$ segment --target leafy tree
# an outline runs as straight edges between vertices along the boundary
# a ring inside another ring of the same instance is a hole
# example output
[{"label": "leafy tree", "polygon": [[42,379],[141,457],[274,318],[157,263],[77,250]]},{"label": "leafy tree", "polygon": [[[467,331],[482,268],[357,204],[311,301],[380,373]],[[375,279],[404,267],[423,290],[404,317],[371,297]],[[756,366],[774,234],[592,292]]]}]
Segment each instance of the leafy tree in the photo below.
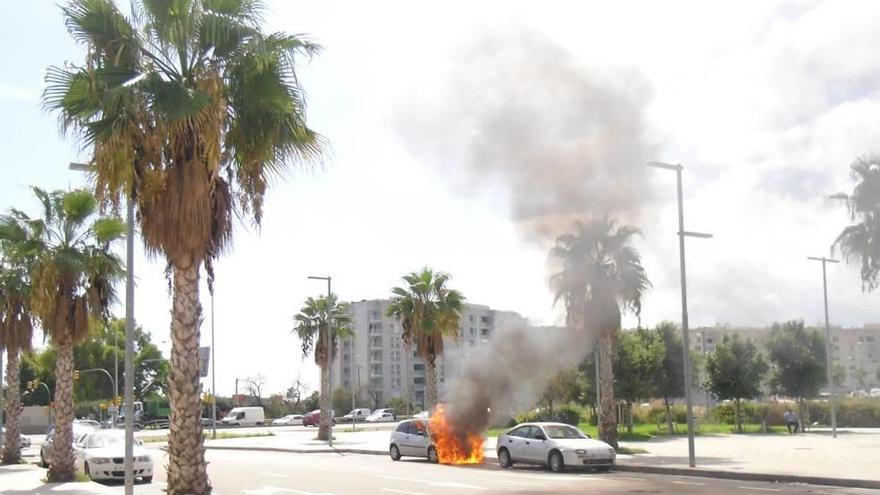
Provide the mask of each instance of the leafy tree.
[{"label": "leafy tree", "polygon": [[847,206],[852,224],[844,228],[835,240],[832,249],[839,249],[847,262],[861,265],[862,290],[872,291],[880,287],[880,155],[873,154],[859,158],[850,166],[852,179],[857,182],[851,194],[839,193],[831,197],[843,201]]},{"label": "leafy tree", "polygon": [[113,242],[121,238],[126,226],[116,217],[97,217],[98,202],[89,192],[82,190],[68,192],[56,191],[49,193],[37,188],[32,189],[42,205],[41,217],[32,218],[18,210],[12,210],[0,220],[0,241],[18,245],[34,260],[31,273],[32,287],[31,304],[32,310],[57,352],[55,367],[55,437],[53,459],[48,476],[50,481],[71,481],[74,477],[74,458],[72,448],[72,421],[74,417],[73,389],[74,347],[88,338],[90,316],[106,320],[110,305],[115,301],[114,284],[123,274],[121,261],[110,250]]},{"label": "leafy tree", "polygon": [[391,301],[386,310],[387,315],[396,318],[402,326],[402,338],[406,354],[410,353],[413,346],[420,357],[425,361],[426,377],[426,407],[431,410],[437,402],[436,360],[444,353],[443,337],[459,338],[461,313],[464,307],[464,297],[459,291],[446,287],[451,275],[441,272],[435,272],[426,266],[420,272],[412,272],[402,277],[407,286],[393,288]]},{"label": "leafy tree", "polygon": [[577,368],[563,370],[558,373],[549,381],[540,397],[539,402],[540,406],[547,409],[552,416],[555,405],[565,405],[577,400],[582,397],[585,387],[585,380]]},{"label": "leafy tree", "polygon": [[601,419],[599,430],[602,440],[617,448],[617,426],[613,368],[616,332],[621,328],[621,311],[628,310],[639,316],[641,308],[641,297],[650,285],[638,253],[630,244],[631,238],[640,232],[632,226],[619,226],[607,217],[586,222],[575,222],[573,232],[559,236],[549,255],[562,261],[562,269],[551,277],[551,285],[555,293],[555,300],[565,300],[567,325],[570,331],[585,332],[598,341],[600,370],[599,377]]},{"label": "leafy tree", "polygon": [[385,407],[394,409],[396,415],[401,415],[406,411],[412,408],[412,405],[407,405],[406,400],[400,397],[392,397],[386,401]]},{"label": "leafy tree", "polygon": [[86,46],[84,61],[48,69],[44,105],[58,112],[62,127],[75,133],[92,155],[96,193],[101,201],[116,205],[124,195],[135,201],[142,235],[148,251],[166,258],[173,291],[171,331],[172,351],[168,391],[173,412],[169,438],[168,493],[205,494],[211,492],[204,459],[197,350],[200,336],[199,278],[202,264],[208,273],[209,289],[213,278],[212,263],[222,251],[229,248],[234,214],[261,222],[266,189],[272,180],[281,176],[288,163],[308,163],[320,157],[324,141],[306,125],[304,96],[295,70],[298,59],[316,54],[319,47],[297,36],[262,31],[264,4],[259,0],[132,0],[131,16],[124,15],[112,0],[72,0],[61,9],[71,37]]},{"label": "leafy tree", "polygon": [[615,380],[614,384],[615,395],[626,402],[627,410],[627,432],[632,434],[632,408],[634,403],[651,396],[653,381],[659,367],[661,354],[655,341],[648,330],[640,328],[632,331],[620,331],[617,340],[618,346],[615,354],[614,371]]},{"label": "leafy tree", "polygon": [[[30,305],[31,286],[29,273],[31,258],[21,255],[19,248],[11,242],[0,240],[0,352],[5,351],[7,355],[5,399],[4,404],[6,421],[5,425],[6,429],[2,459],[2,464],[18,464],[21,459],[21,451],[19,442],[21,403],[19,383],[20,357],[22,353],[30,350],[33,333],[33,318]],[[5,229],[5,221],[0,218],[0,229]],[[0,233],[0,239],[8,237],[4,233]]]},{"label": "leafy tree", "polygon": [[817,329],[805,329],[802,319],[773,324],[767,343],[768,354],[772,367],[770,382],[771,389],[775,393],[798,399],[802,418],[804,410],[804,399],[815,397],[821,387],[827,383],[825,346],[822,334]]},{"label": "leafy tree", "polygon": [[[330,368],[335,357],[338,353],[338,340],[351,338],[353,334],[351,327],[352,318],[349,303],[337,303],[337,296],[332,294],[328,303],[327,296],[322,296],[318,298],[309,297],[305,302],[299,313],[294,316],[295,325],[292,331],[300,338],[304,357],[314,352],[315,363],[321,368],[321,382],[320,405],[321,413],[318,436],[319,440],[327,440],[332,419],[331,415],[330,390]],[[327,354],[328,319],[332,320],[332,330],[330,338],[332,357]]]},{"label": "leafy tree", "polygon": [[742,341],[735,333],[732,337],[724,336],[722,341],[706,359],[706,387],[716,398],[724,400],[733,400],[735,407],[735,421],[738,433],[742,433],[742,420],[740,412],[741,400],[757,397],[761,392],[761,384],[767,371],[768,367],[761,354],[751,340]]},{"label": "leafy tree", "polygon": [[685,395],[684,382],[683,347],[680,332],[676,324],[666,321],[659,324],[653,331],[653,336],[659,357],[659,366],[655,372],[653,392],[654,396],[663,398],[666,413],[668,432],[670,436],[674,434],[673,421],[670,398],[679,397]]},{"label": "leafy tree", "polygon": [[320,408],[320,396],[318,391],[313,391],[303,402],[303,412],[310,412]]}]

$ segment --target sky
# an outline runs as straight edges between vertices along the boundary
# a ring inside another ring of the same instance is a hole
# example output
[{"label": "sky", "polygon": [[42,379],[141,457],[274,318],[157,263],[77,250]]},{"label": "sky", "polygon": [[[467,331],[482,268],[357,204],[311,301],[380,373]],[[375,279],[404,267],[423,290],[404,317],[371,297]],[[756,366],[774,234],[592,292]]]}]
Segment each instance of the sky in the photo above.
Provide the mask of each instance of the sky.
[{"label": "sky", "polygon": [[[270,186],[261,229],[239,224],[231,250],[216,263],[215,327],[218,394],[231,394],[236,379],[264,375],[269,392],[283,391],[299,377],[316,389],[319,372],[291,332],[293,317],[306,297],[327,290],[308,275],[332,275],[334,291],[349,301],[386,297],[401,275],[426,265],[452,273],[452,282],[471,302],[519,312],[538,325],[564,321],[549,292],[547,251],[573,215],[610,215],[642,229],[635,241],[653,286],[643,300],[642,325],[681,318],[674,174],[642,166],[645,159],[683,164],[685,229],[713,233],[712,240],[687,240],[688,299],[691,326],[724,324],[760,327],[792,318],[815,324],[822,318],[821,267],[805,257],[828,255],[831,244],[848,220],[845,209],[825,196],[852,188],[848,165],[857,157],[880,151],[880,61],[874,50],[880,43],[880,3],[867,1],[641,2],[366,2],[268,1],[267,30],[304,34],[324,47],[320,56],[302,63],[298,73],[307,92],[309,125],[327,138],[331,146],[323,165],[294,169]],[[14,2],[0,22],[0,149],[0,207],[37,211],[29,185],[51,188],[82,187],[86,180],[66,164],[89,156],[71,137],[60,135],[55,115],[42,110],[40,99],[46,67],[82,59],[82,49],[68,36],[55,1]],[[170,302],[162,259],[148,259],[136,244],[136,319],[168,355]],[[832,323],[848,327],[879,321],[877,294],[862,294],[856,266],[829,266],[828,289]],[[210,344],[210,297],[203,290],[202,344]]]}]

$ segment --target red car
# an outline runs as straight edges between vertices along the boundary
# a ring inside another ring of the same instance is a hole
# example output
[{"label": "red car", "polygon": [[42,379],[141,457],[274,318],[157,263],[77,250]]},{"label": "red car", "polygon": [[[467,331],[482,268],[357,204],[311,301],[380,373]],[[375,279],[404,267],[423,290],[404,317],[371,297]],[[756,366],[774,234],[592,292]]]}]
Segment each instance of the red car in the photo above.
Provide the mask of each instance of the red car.
[{"label": "red car", "polygon": [[[320,409],[309,412],[303,416],[303,426],[318,426],[320,421]],[[332,410],[330,414],[334,416],[333,422],[334,426],[336,424],[335,417]]]}]

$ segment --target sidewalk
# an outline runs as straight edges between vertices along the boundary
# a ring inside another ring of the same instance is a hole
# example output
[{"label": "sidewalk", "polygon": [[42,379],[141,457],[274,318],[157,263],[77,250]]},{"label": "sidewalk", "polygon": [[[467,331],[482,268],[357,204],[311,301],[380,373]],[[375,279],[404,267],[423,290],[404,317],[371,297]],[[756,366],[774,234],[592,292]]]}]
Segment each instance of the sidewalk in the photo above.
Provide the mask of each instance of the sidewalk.
[{"label": "sidewalk", "polygon": [[94,482],[46,483],[43,480],[46,471],[30,464],[21,464],[17,465],[0,466],[0,493],[7,495],[35,494],[40,495],[60,494],[67,495],[105,495],[113,492],[108,487]]},{"label": "sidewalk", "polygon": [[[867,430],[856,432],[841,431],[836,439],[826,432],[817,432],[795,435],[707,435],[695,437],[695,446],[697,470],[688,467],[687,437],[657,438],[647,442],[623,442],[621,446],[648,450],[647,454],[619,455],[618,464],[621,470],[642,470],[660,473],[681,474],[685,471],[698,476],[764,479],[764,480],[797,481],[846,486],[880,487],[880,432]],[[330,452],[387,455],[389,431],[335,432],[334,448],[330,449],[325,442],[315,440],[313,431],[284,433],[268,437],[239,438],[207,441],[206,446],[211,449],[284,451],[301,453]],[[490,437],[485,444],[486,458],[495,461],[495,437]]]}]

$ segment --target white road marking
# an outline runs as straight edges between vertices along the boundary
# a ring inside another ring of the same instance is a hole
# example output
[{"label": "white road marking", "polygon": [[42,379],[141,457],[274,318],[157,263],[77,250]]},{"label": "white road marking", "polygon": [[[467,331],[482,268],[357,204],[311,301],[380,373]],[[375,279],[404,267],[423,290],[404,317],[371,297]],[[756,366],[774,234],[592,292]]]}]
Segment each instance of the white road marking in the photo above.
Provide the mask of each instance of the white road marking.
[{"label": "white road marking", "polygon": [[378,478],[395,480],[400,481],[404,481],[423,484],[434,487],[449,488],[455,488],[479,490],[487,490],[487,488],[482,486],[458,482],[448,482],[434,481],[422,479],[383,475],[379,475]]},{"label": "white road marking", "polygon": [[772,492],[776,492],[781,491],[781,489],[775,488],[767,488],[755,487],[741,486],[737,486],[737,488],[747,490],[763,491]]},{"label": "white road marking", "polygon": [[243,490],[244,495],[273,495],[281,493],[290,493],[298,495],[334,495],[330,493],[324,493],[310,492],[266,485],[261,485],[260,489]]},{"label": "white road marking", "polygon": [[264,476],[267,476],[279,478],[289,478],[289,476],[281,474],[266,472],[261,472],[260,474]]},{"label": "white road marking", "polygon": [[404,495],[426,495],[425,493],[419,492],[389,488],[381,488],[382,491]]},{"label": "white road marking", "polygon": [[617,476],[613,476],[615,477],[612,479],[617,479],[631,481],[647,481],[643,478],[633,477]]},{"label": "white road marking", "polygon": [[697,486],[705,486],[705,483],[696,482],[684,481],[673,481],[673,483],[678,484],[688,485]]}]

